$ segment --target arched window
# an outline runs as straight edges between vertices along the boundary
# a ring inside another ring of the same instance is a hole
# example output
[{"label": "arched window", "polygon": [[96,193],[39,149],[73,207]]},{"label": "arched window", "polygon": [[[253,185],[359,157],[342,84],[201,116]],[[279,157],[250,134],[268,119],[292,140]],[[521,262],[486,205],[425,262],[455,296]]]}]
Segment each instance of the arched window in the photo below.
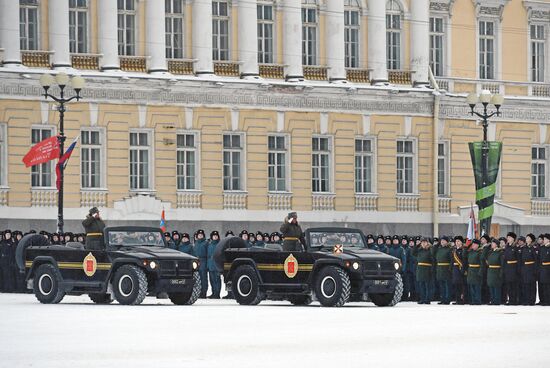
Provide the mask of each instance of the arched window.
[{"label": "arched window", "polygon": [[345,66],[349,68],[355,68],[359,67],[360,23],[360,5],[358,0],[345,0],[344,23],[345,21]]},{"label": "arched window", "polygon": [[391,70],[399,70],[401,67],[401,44],[402,22],[402,10],[400,4],[395,0],[389,0],[386,5],[386,23],[387,41],[387,68]]},{"label": "arched window", "polygon": [[273,1],[261,0],[257,4],[257,18],[258,40],[258,63],[274,63],[274,6]]},{"label": "arched window", "polygon": [[165,33],[166,53],[166,57],[172,59],[180,59],[184,57],[184,50],[183,46],[184,42],[184,0],[165,0]]},{"label": "arched window", "polygon": [[230,16],[229,1],[220,0],[212,2],[212,43],[213,61],[225,61],[229,60],[229,55],[230,35],[229,28]]},{"label": "arched window", "polygon": [[318,55],[318,27],[319,25],[317,0],[302,0],[302,45],[303,65],[317,65]]}]

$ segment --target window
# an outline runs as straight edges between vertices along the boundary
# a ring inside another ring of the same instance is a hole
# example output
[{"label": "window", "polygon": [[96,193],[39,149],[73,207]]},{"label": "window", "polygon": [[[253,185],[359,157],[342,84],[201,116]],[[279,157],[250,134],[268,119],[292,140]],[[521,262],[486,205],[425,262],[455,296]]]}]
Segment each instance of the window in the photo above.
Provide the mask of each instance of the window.
[{"label": "window", "polygon": [[479,21],[479,71],[481,79],[495,79],[495,22],[491,21]]},{"label": "window", "polygon": [[182,133],[177,135],[177,190],[193,190],[197,189],[196,179],[197,181],[197,138],[195,133]]},{"label": "window", "polygon": [[243,189],[241,177],[241,164],[243,145],[243,136],[239,134],[223,134],[223,189],[227,191],[237,191]]},{"label": "window", "polygon": [[69,44],[71,53],[88,53],[88,0],[69,0]]},{"label": "window", "polygon": [[213,57],[213,60],[220,61],[229,60],[229,16],[228,1],[213,1],[212,4],[213,9],[212,26]]},{"label": "window", "polygon": [[273,7],[273,3],[260,3],[257,5],[258,39],[258,63],[274,63],[273,51],[274,47],[273,32],[274,26]]},{"label": "window", "polygon": [[530,64],[531,72],[531,81],[536,82],[544,82],[545,76],[545,70],[544,66],[545,62],[545,44],[546,40],[545,35],[545,29],[544,25],[538,25],[532,24],[530,27],[531,53],[531,66]]},{"label": "window", "polygon": [[[38,9],[39,7],[38,0],[19,0],[20,8],[20,46],[21,50],[39,50],[39,41],[38,34],[39,36]],[[9,0],[12,1],[16,0]]]},{"label": "window", "polygon": [[329,137],[312,137],[312,192],[330,192],[330,167],[331,143]]},{"label": "window", "polygon": [[447,142],[439,142],[438,145],[438,153],[437,184],[438,196],[444,197],[449,195],[448,185],[449,167],[449,151]]},{"label": "window", "polygon": [[118,47],[119,55],[123,55],[130,56],[135,55],[136,45],[136,7],[135,0],[118,0]]},{"label": "window", "polygon": [[268,136],[268,185],[269,191],[276,192],[282,192],[287,191],[286,171],[287,165],[287,144],[285,136]]},{"label": "window", "polygon": [[547,158],[546,151],[546,147],[534,146],[532,149],[531,178],[531,198],[546,198],[546,164]]},{"label": "window", "polygon": [[443,70],[444,62],[444,19],[440,17],[430,17],[430,41],[430,65],[434,76],[443,76],[444,72]]},{"label": "window", "polygon": [[[31,186],[34,188],[39,188],[44,187],[48,188],[52,186],[52,175],[53,167],[52,162],[54,161],[50,161],[43,164],[32,166],[31,171]],[[44,128],[32,128],[31,133],[31,144],[33,145],[38,143],[52,136],[53,132],[53,128]]]},{"label": "window", "polygon": [[345,66],[349,68],[355,68],[359,67],[359,5],[356,0],[347,0],[345,3],[346,7],[344,13],[344,21],[345,27],[344,31],[345,53]]},{"label": "window", "polygon": [[166,58],[183,58],[183,45],[184,37],[183,33],[184,11],[184,7],[183,0],[165,0],[165,28],[166,50]]},{"label": "window", "polygon": [[401,15],[401,9],[398,3],[394,0],[390,0],[387,4],[386,12],[387,54],[387,68],[391,70],[397,70],[401,68],[401,32],[402,28]]},{"label": "window", "polygon": [[7,186],[7,177],[6,179],[7,171],[7,158],[6,153],[7,155],[6,132],[6,124],[0,124],[0,186]]},{"label": "window", "polygon": [[373,144],[373,140],[369,138],[361,138],[355,140],[355,193],[372,193],[373,191],[374,149]]},{"label": "window", "polygon": [[[317,30],[318,28],[317,11],[316,5],[315,7],[302,7],[302,47],[303,65],[317,65]],[[315,4],[315,1],[303,1],[301,2],[306,4],[310,3]]]},{"label": "window", "polygon": [[397,194],[414,194],[414,156],[415,152],[414,141],[410,140],[397,140]]},{"label": "window", "polygon": [[94,188],[101,188],[101,176],[102,172],[101,165],[102,164],[101,160],[102,138],[100,130],[81,130],[81,185],[83,189]]},{"label": "window", "polygon": [[149,169],[150,171],[150,134],[147,132],[141,132],[130,132],[130,190],[151,189],[150,176]]}]

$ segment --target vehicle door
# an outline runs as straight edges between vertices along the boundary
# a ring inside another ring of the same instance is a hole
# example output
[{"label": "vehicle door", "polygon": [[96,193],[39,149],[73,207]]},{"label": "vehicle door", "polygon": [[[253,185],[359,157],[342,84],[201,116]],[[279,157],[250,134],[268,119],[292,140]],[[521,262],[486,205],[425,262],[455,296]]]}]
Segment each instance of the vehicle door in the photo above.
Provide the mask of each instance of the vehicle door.
[{"label": "vehicle door", "polygon": [[111,267],[111,263],[105,250],[90,250],[84,249],[84,245],[80,248],[75,248],[70,246],[66,246],[59,251],[56,260],[62,276],[66,280],[92,282],[106,281]]}]

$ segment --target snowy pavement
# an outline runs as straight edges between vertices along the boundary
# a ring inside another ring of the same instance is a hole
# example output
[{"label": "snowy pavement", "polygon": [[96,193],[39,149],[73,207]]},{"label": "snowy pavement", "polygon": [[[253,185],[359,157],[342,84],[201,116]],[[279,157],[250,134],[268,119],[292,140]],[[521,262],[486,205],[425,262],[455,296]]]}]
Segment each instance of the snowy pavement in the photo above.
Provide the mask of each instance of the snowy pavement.
[{"label": "snowy pavement", "polygon": [[168,300],[146,299],[143,305],[129,307],[115,304],[106,306],[92,304],[86,296],[65,298],[59,305],[40,305],[32,295],[0,294],[0,367],[193,367],[255,367],[301,368],[316,367],[456,367],[541,367],[550,365],[550,307],[515,307],[418,305],[414,303],[402,303],[392,308],[378,308],[369,303],[353,303],[338,309],[320,307],[316,303],[308,307],[296,307],[284,302],[266,302],[254,307],[240,306],[229,300],[200,300],[193,306],[173,306]]}]

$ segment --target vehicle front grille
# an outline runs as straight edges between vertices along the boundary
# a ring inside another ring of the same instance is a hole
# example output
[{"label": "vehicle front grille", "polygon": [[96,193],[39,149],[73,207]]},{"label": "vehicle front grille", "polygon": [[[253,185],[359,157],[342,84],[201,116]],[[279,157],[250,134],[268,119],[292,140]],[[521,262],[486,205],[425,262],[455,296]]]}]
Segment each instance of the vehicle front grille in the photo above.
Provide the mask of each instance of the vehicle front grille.
[{"label": "vehicle front grille", "polygon": [[160,276],[164,278],[173,277],[182,277],[191,275],[192,270],[190,261],[182,260],[164,260],[160,262]]},{"label": "vehicle front grille", "polygon": [[366,277],[388,276],[392,276],[395,274],[394,261],[365,261],[363,271]]}]

